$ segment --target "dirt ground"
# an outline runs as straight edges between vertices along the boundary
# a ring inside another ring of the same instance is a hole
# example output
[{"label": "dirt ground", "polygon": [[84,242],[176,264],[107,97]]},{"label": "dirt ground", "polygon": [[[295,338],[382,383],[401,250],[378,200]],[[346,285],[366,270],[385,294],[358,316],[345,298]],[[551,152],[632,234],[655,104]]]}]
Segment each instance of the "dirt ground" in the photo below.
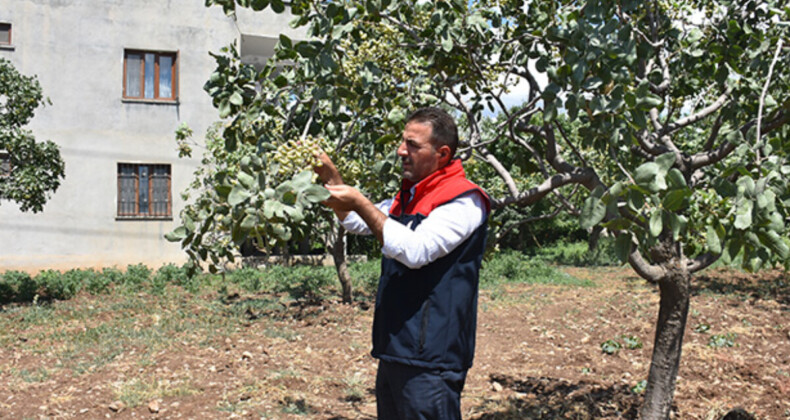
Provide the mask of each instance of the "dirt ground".
[{"label": "dirt ground", "polygon": [[[81,324],[99,325],[112,317],[124,317],[123,311],[103,312],[62,326],[65,335],[37,333],[37,328],[13,322],[0,349],[0,418],[161,419],[267,418],[286,419],[375,419],[374,380],[377,362],[369,356],[372,309],[369,304],[344,305],[332,300],[293,303],[273,314],[247,306],[247,317],[218,334],[175,332],[153,352],[136,345],[108,355],[106,363],[84,367],[62,360],[81,356],[66,352],[69,331],[77,331]],[[658,302],[658,292],[626,268],[594,269],[566,268],[575,277],[593,279],[597,287],[581,287],[510,284],[484,290],[480,298],[476,357],[463,393],[464,419],[634,419],[642,398],[640,388],[648,373]],[[675,419],[717,419],[738,406],[758,419],[790,419],[790,287],[787,274],[777,272],[755,275],[716,270],[694,280],[694,290],[672,413]],[[93,307],[115,297],[81,295],[76,305]],[[258,298],[254,295],[232,295],[221,304],[234,305]],[[602,342],[615,341],[622,347],[611,355],[602,350]],[[190,316],[214,317],[206,308],[194,307]],[[33,316],[4,308],[0,317]],[[150,315],[154,322],[164,322],[168,312]],[[129,334],[115,331],[119,341]]]}]

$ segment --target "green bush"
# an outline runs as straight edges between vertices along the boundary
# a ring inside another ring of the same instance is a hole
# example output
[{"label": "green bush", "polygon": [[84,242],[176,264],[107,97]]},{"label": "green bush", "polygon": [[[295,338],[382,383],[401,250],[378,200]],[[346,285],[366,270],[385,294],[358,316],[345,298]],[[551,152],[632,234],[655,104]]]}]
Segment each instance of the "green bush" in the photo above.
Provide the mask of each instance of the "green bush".
[{"label": "green bush", "polygon": [[35,281],[28,273],[20,271],[6,271],[0,280],[0,302],[5,303],[16,301],[23,302],[32,301],[38,290],[38,286]]},{"label": "green bush", "polygon": [[620,264],[616,256],[614,246],[615,241],[611,238],[601,238],[598,243],[595,249],[589,250],[587,242],[570,242],[560,241],[543,248],[531,249],[529,253],[538,259],[560,265],[581,266],[611,266]]},{"label": "green bush", "polygon": [[138,264],[134,265],[128,265],[126,272],[123,277],[122,284],[126,286],[138,286],[148,281],[151,275],[151,269],[146,266],[142,264]]},{"label": "green bush", "polygon": [[151,283],[152,287],[155,292],[161,292],[169,284],[184,286],[188,284],[190,279],[187,275],[186,270],[182,267],[177,266],[173,264],[168,264],[163,266],[155,273],[151,279]]},{"label": "green bush", "polygon": [[228,274],[227,279],[231,282],[250,292],[258,292],[267,290],[271,290],[271,284],[267,284],[267,277],[262,270],[250,267],[245,267],[233,271]]},{"label": "green bush", "polygon": [[83,286],[85,290],[94,295],[105,293],[108,291],[109,287],[114,281],[114,277],[106,274],[107,269],[104,269],[101,273],[90,270],[86,271],[86,275],[84,278]]},{"label": "green bush", "polygon": [[354,282],[354,287],[365,294],[374,295],[377,291],[379,279],[380,278],[381,264],[380,260],[376,259],[370,261],[354,263],[349,265],[349,272]]},{"label": "green bush", "polygon": [[482,285],[495,285],[503,283],[555,284],[564,285],[593,286],[593,282],[578,279],[558,270],[546,261],[531,257],[516,251],[503,251],[484,262],[480,275],[480,281]]},{"label": "green bush", "polygon": [[43,289],[43,294],[53,299],[64,300],[69,299],[78,293],[82,287],[82,272],[76,268],[63,273],[51,269],[40,272],[36,277],[35,281],[40,288]]}]

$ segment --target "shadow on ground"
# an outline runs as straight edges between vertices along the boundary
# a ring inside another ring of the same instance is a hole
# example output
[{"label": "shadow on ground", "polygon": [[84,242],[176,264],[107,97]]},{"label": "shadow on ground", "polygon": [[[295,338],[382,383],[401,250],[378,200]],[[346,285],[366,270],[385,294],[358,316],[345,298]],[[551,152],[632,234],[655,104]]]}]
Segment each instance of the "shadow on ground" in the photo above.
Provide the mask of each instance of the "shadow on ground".
[{"label": "shadow on ground", "polygon": [[741,296],[745,299],[758,300],[773,300],[785,306],[790,308],[790,274],[776,270],[753,273],[749,273],[731,270],[707,272],[697,276],[692,281],[692,292],[694,296],[704,293],[711,293]]},{"label": "shadow on ground", "polygon": [[622,419],[635,419],[642,400],[640,396],[633,393],[627,385],[605,386],[599,383],[587,382],[572,382],[554,378],[542,377],[529,377],[521,379],[500,375],[491,375],[491,380],[515,392],[512,397],[501,401],[485,403],[475,411],[484,413],[474,416],[472,420],[560,419],[599,419],[603,418]]}]

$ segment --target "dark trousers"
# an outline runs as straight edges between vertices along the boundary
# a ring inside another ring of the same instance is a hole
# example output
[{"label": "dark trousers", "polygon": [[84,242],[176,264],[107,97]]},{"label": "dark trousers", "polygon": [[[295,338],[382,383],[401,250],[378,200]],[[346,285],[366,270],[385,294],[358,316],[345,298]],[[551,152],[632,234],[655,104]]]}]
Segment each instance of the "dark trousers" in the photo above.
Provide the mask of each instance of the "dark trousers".
[{"label": "dark trousers", "polygon": [[461,420],[460,397],[466,377],[467,371],[453,371],[429,369],[422,368],[384,361],[379,361],[379,365],[376,380],[377,413],[379,420]]}]

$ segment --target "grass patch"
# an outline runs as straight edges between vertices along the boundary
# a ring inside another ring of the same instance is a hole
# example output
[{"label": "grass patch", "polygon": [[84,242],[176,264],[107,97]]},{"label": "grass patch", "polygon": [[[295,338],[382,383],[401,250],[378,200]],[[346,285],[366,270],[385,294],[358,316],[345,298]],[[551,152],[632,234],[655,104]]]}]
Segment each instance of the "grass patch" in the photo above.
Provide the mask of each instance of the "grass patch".
[{"label": "grass patch", "polygon": [[560,285],[586,287],[595,286],[594,281],[579,279],[559,270],[545,261],[531,257],[515,251],[504,251],[484,263],[480,275],[480,282],[485,288],[507,283],[518,283],[537,284]]},{"label": "grass patch", "polygon": [[200,389],[187,381],[174,381],[159,379],[152,377],[146,378],[133,378],[118,385],[115,393],[117,399],[124,403],[125,406],[133,408],[149,402],[156,399],[160,399],[170,397],[178,397],[194,395],[201,393]]}]

